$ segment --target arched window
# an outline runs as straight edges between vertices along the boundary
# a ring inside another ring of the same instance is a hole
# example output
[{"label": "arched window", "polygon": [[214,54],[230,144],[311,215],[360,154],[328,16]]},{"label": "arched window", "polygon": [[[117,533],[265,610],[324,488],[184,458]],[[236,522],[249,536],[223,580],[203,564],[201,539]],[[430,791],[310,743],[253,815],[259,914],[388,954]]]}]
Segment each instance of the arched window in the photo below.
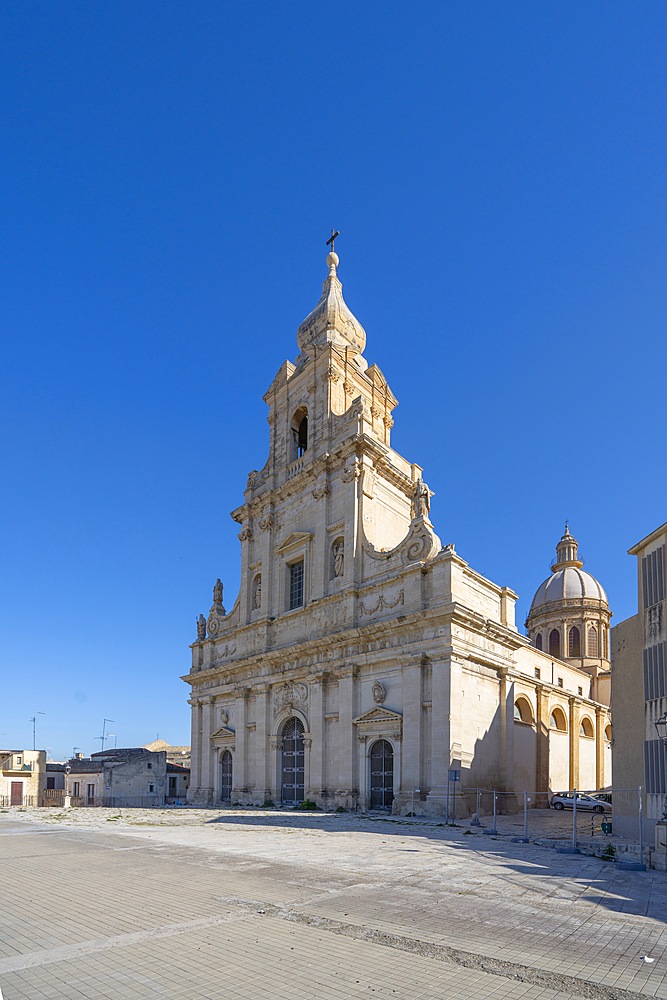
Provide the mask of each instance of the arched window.
[{"label": "arched window", "polygon": [[295,413],[291,423],[292,439],[292,455],[291,460],[293,461],[302,456],[308,448],[308,412],[306,407],[300,407]]},{"label": "arched window", "polygon": [[608,724],[605,728],[605,740],[610,743],[611,743],[612,739],[612,726]]},{"label": "arched window", "polygon": [[535,648],[541,651],[543,648],[543,643],[542,634],[538,633],[535,640]]},{"label": "arched window", "polygon": [[549,635],[549,654],[554,657],[560,658],[561,650],[560,633],[558,629],[554,628]]},{"label": "arched window", "polygon": [[598,657],[598,632],[596,626],[590,626],[588,632],[588,655],[591,657]]},{"label": "arched window", "polygon": [[514,721],[533,725],[533,716],[532,707],[527,699],[523,697],[518,697],[514,705]]},{"label": "arched window", "polygon": [[555,707],[552,712],[550,718],[550,728],[554,729],[561,732],[567,732],[567,725],[565,715],[562,709],[558,707]]},{"label": "arched window", "polygon": [[568,655],[571,657],[579,657],[581,653],[580,631],[575,625],[569,629],[568,640]]},{"label": "arched window", "polygon": [[580,735],[589,738],[594,738],[594,728],[591,719],[587,717],[582,717],[580,724]]}]

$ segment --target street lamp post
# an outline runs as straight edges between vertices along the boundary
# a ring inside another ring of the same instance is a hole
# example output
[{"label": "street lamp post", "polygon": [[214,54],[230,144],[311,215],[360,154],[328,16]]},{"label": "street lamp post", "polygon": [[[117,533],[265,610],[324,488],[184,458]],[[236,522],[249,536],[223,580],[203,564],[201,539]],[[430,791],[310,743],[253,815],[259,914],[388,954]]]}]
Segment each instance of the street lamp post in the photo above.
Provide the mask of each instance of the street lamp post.
[{"label": "street lamp post", "polygon": [[65,768],[65,784],[63,802],[63,808],[71,808],[71,797],[69,793],[69,778],[71,771],[71,766],[68,762]]}]

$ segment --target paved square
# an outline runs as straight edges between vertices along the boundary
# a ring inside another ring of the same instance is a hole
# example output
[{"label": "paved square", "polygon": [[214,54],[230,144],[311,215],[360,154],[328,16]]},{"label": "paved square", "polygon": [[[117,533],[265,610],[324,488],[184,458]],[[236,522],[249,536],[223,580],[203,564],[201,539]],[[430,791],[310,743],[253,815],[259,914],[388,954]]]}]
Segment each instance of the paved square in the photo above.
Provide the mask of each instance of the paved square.
[{"label": "paved square", "polygon": [[[3,934],[0,941],[0,984],[5,1000],[48,998],[273,998],[476,998],[550,1000],[578,997],[624,1000],[639,996],[667,998],[667,879],[663,874],[626,872],[591,857],[559,855],[546,848],[476,835],[426,822],[290,812],[170,810],[147,811],[84,809],[62,814],[47,810],[1,812]],[[645,953],[656,959],[651,965],[640,961]]]}]

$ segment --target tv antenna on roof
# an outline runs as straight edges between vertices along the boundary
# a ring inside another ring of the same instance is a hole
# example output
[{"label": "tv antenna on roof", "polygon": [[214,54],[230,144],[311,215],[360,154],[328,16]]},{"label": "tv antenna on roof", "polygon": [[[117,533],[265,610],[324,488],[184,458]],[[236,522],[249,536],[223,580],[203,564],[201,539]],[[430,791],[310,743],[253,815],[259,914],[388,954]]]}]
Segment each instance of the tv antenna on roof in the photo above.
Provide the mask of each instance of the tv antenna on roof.
[{"label": "tv antenna on roof", "polygon": [[103,752],[105,748],[105,742],[107,737],[106,732],[106,722],[115,722],[115,720],[107,719],[109,718],[104,718],[103,723],[103,731],[102,736],[97,738],[101,740],[101,748]]}]

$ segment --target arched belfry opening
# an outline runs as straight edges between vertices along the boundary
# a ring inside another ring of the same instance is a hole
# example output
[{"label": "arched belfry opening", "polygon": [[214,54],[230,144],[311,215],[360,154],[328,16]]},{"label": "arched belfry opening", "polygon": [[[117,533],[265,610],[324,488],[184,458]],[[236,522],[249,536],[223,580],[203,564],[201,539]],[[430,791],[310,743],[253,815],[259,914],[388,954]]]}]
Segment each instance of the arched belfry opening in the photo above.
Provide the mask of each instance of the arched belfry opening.
[{"label": "arched belfry opening", "polygon": [[291,425],[292,437],[292,461],[303,456],[308,448],[308,412],[306,407],[300,407],[294,414]]}]

